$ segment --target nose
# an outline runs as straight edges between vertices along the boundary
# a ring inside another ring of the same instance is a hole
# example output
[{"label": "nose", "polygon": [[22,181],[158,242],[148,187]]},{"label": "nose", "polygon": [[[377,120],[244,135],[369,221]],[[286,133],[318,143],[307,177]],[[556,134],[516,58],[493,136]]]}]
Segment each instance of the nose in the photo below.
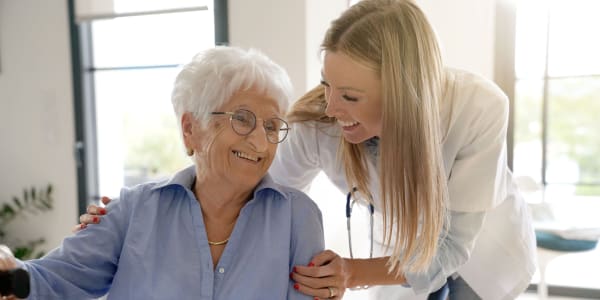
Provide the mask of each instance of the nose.
[{"label": "nose", "polygon": [[251,133],[247,135],[247,139],[249,143],[253,146],[255,151],[260,152],[266,152],[269,143],[267,139],[267,134],[262,120],[257,120],[256,127]]},{"label": "nose", "polygon": [[336,99],[336,95],[334,94],[333,90],[330,90],[328,94],[325,94],[326,100],[326,105],[325,114],[329,117],[335,117],[336,112],[339,110],[338,104]]}]

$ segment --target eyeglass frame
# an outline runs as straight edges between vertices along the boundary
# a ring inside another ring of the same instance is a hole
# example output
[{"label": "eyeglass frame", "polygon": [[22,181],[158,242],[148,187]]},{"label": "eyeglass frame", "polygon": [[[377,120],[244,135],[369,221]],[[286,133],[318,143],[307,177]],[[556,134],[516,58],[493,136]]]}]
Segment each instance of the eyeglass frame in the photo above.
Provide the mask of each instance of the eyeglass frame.
[{"label": "eyeglass frame", "polygon": [[[348,242],[350,257],[352,259],[354,259],[352,246],[351,229],[351,221],[352,209],[357,200],[352,201],[352,194],[356,192],[358,188],[354,187],[347,195],[346,200],[346,211]],[[370,218],[370,250],[369,259],[373,259],[373,247],[374,243],[373,239],[374,223],[374,205],[371,203],[369,203],[368,206]],[[349,288],[349,289],[354,290],[366,289],[370,287],[366,284],[365,286],[361,286]]]},{"label": "eyeglass frame", "polygon": [[[232,130],[237,134],[241,136],[247,136],[251,134],[256,128],[256,123],[257,125],[258,118],[255,113],[247,109],[243,109],[239,108],[232,112],[230,111],[215,111],[211,112],[211,115],[230,115],[229,119]],[[254,118],[253,127],[247,133],[243,134],[237,131],[234,126],[232,122],[233,122],[233,117],[238,111],[242,111],[250,113]],[[278,144],[284,141],[287,137],[291,128],[287,122],[281,118],[277,117],[272,117],[274,118],[263,119],[263,128],[267,131],[265,123],[267,120],[271,120],[276,119],[282,121],[286,128],[279,128],[278,131],[285,131],[285,134],[283,138],[277,142],[273,142],[269,139],[269,135],[266,133],[266,138],[268,142],[274,144]]]}]

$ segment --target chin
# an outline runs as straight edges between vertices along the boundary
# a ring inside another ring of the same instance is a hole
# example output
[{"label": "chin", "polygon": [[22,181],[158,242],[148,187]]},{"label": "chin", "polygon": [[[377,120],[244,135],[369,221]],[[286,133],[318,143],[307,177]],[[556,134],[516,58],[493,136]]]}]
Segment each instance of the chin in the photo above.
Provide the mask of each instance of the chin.
[{"label": "chin", "polygon": [[355,135],[351,135],[343,134],[344,140],[349,143],[354,144],[359,144],[371,138],[370,136],[364,135],[359,136]]}]

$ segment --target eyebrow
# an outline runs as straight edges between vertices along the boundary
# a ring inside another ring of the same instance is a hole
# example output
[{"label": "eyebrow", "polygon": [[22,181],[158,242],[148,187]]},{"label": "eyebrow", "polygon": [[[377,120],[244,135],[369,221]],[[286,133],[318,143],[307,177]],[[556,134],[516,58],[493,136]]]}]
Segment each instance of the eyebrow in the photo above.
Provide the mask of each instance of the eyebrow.
[{"label": "eyebrow", "polygon": [[[255,111],[251,109],[248,105],[244,104],[240,104],[242,105],[238,105],[235,109],[234,107],[233,111],[240,109],[248,110],[249,111],[253,113],[257,117],[259,117]],[[275,111],[271,112],[266,112],[272,114],[271,118],[275,117],[280,118],[282,118],[281,114],[279,112]]]},{"label": "eyebrow", "polygon": [[[335,89],[342,90],[348,90],[365,94],[367,92],[361,89],[349,86],[340,86],[342,87],[338,87]],[[326,80],[322,70],[321,71],[321,80],[329,85],[330,83]]]}]

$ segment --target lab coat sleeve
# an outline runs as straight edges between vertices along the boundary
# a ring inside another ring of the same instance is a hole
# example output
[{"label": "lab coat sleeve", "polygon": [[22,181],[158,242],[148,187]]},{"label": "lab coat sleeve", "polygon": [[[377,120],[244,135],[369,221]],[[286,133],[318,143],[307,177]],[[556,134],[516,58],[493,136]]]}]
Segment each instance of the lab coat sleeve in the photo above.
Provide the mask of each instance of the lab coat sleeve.
[{"label": "lab coat sleeve", "polygon": [[[290,243],[290,264],[289,269],[291,273],[295,265],[307,265],[314,256],[324,250],[324,236],[322,216],[320,211],[316,204],[306,195],[299,192],[294,192],[291,197],[292,209],[292,237]],[[288,295],[287,299],[313,299],[313,297],[308,296],[299,292],[293,288],[294,280],[289,280]]]},{"label": "lab coat sleeve", "polygon": [[317,138],[318,124],[311,122],[304,122],[300,123],[293,123],[289,134],[286,140],[279,145],[276,155],[269,171],[270,174],[275,181],[285,186],[290,186],[308,193],[312,181],[318,174],[321,169],[319,159],[319,150]]},{"label": "lab coat sleeve", "polygon": [[29,299],[88,299],[100,297],[108,292],[118,265],[119,256],[121,251],[128,221],[128,213],[127,202],[122,199],[118,201],[113,201],[109,206],[107,215],[102,217],[102,222],[97,225],[91,226],[64,240],[60,246],[49,253],[41,259],[30,260],[23,263],[23,267],[29,272],[31,280],[31,291]]},{"label": "lab coat sleeve", "polygon": [[462,112],[458,117],[459,123],[455,125],[457,129],[462,132],[460,136],[462,146],[458,150],[451,166],[448,182],[450,209],[454,211],[471,212],[487,211],[499,205],[506,198],[507,184],[506,136],[508,121],[508,101],[505,95],[495,86],[485,86],[469,97],[475,97]]},{"label": "lab coat sleeve", "polygon": [[405,273],[405,278],[413,290],[417,294],[426,293],[430,293],[437,290],[443,286],[449,276],[455,273],[469,258],[474,247],[476,238],[480,232],[483,223],[485,219],[486,212],[451,212],[450,217],[450,228],[447,235],[441,237],[440,244],[438,251],[427,271],[420,273]]}]

